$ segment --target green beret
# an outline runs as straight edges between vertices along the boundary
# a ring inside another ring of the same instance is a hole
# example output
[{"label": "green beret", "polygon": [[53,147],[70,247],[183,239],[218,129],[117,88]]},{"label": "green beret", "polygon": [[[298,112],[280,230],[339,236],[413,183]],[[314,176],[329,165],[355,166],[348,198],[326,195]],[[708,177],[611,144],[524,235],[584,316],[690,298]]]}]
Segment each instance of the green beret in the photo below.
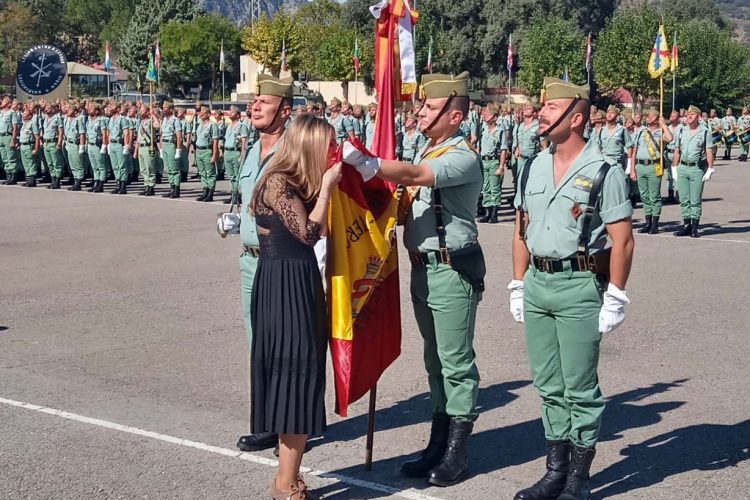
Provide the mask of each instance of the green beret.
[{"label": "green beret", "polygon": [[607,109],[607,112],[611,112],[618,113],[619,115],[620,111],[619,108],[618,108],[614,105],[609,105]]},{"label": "green beret", "polygon": [[694,105],[690,105],[688,108],[687,112],[690,113],[696,113],[700,115],[701,113],[701,109]]},{"label": "green beret", "polygon": [[278,79],[266,74],[262,74],[258,76],[256,92],[257,95],[266,95],[292,99],[294,94],[293,78]]},{"label": "green beret", "polygon": [[543,81],[543,86],[541,94],[540,103],[551,100],[566,99],[580,99],[589,101],[590,90],[589,86],[579,86],[562,80],[558,78],[550,77],[545,77]]},{"label": "green beret", "polygon": [[420,99],[434,99],[445,98],[453,96],[468,96],[468,92],[469,72],[464,72],[456,76],[443,74],[431,74],[423,75],[420,90]]}]

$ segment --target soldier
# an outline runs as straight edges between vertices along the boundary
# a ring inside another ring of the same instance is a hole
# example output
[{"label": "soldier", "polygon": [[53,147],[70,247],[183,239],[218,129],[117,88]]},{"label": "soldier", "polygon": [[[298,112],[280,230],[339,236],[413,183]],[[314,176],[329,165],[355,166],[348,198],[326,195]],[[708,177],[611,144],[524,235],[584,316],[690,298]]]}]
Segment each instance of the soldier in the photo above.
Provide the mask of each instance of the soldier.
[{"label": "soldier", "polygon": [[39,151],[40,145],[40,132],[34,115],[35,111],[33,107],[24,109],[22,117],[22,124],[19,133],[20,154],[25,172],[26,180],[23,186],[31,188],[36,187],[37,164],[34,160]]},{"label": "soldier", "polygon": [[749,149],[750,149],[750,143],[742,141],[746,133],[750,133],[750,108],[746,107],[743,107],[742,112],[742,116],[739,117],[737,122],[738,138],[740,142],[741,154],[737,160],[741,162],[747,162]]},{"label": "soldier", "polygon": [[126,184],[128,179],[127,169],[125,157],[129,154],[124,149],[126,143],[125,137],[129,127],[127,118],[121,115],[119,103],[114,102],[109,106],[110,114],[106,133],[107,139],[107,150],[110,158],[115,179],[117,185],[111,192],[111,194],[127,194]]},{"label": "soldier", "polygon": [[[242,121],[245,127],[245,129],[248,135],[247,144],[247,150],[249,151],[257,140],[259,135],[258,131],[257,131],[252,122],[251,115],[252,117],[252,103],[248,103],[245,117]],[[313,110],[314,112],[314,105]]]},{"label": "soldier", "polygon": [[683,228],[674,233],[675,236],[685,236],[689,235],[694,238],[699,238],[699,223],[702,213],[702,195],[704,183],[710,180],[714,172],[714,155],[712,133],[699,125],[700,108],[691,105],[688,109],[688,124],[681,134],[675,149],[673,163],[674,175],[676,176],[684,225]]},{"label": "soldier", "polygon": [[[726,138],[736,131],[737,123],[731,108],[727,108],[725,117],[722,119],[721,123],[724,136]],[[723,159],[726,160],[731,160],[731,153],[732,145],[725,140],[725,153]]]},{"label": "soldier", "polygon": [[494,224],[498,222],[498,211],[501,205],[501,191],[508,153],[507,135],[504,129],[497,124],[498,118],[498,109],[494,103],[490,103],[485,108],[483,112],[484,128],[481,134],[480,147],[483,174],[482,203],[486,213],[477,219],[477,222]]},{"label": "soldier", "polygon": [[631,180],[637,180],[644,211],[645,224],[638,232],[643,233],[658,234],[658,225],[662,208],[661,189],[661,183],[664,165],[660,143],[669,144],[674,138],[665,121],[656,108],[650,108],[647,114],[647,126],[641,129],[634,138],[631,159],[632,169],[630,173]]},{"label": "soldier", "polygon": [[180,152],[179,166],[181,183],[188,182],[189,162],[189,150],[192,139],[191,137],[192,129],[191,125],[186,118],[186,109],[179,107],[181,108],[176,108],[175,114],[179,121],[182,138]]},{"label": "soldier", "polygon": [[210,122],[210,109],[206,106],[202,106],[200,114],[195,118],[199,120],[195,128],[195,138],[196,162],[201,181],[203,188],[203,193],[195,200],[205,202],[212,202],[216,180],[216,172],[215,165],[218,159],[219,147],[219,134],[217,124]]},{"label": "soldier", "polygon": [[13,185],[17,184],[17,169],[18,167],[15,156],[15,150],[17,143],[21,123],[17,115],[12,109],[12,103],[11,99],[5,96],[0,103],[0,161],[5,171],[6,179],[2,184],[9,185]]},{"label": "soldier", "polygon": [[540,134],[549,138],[553,146],[539,154],[519,171],[520,181],[516,197],[516,227],[513,243],[513,279],[509,285],[511,313],[517,322],[523,322],[535,388],[542,398],[542,418],[547,446],[546,474],[535,484],[516,493],[515,500],[586,500],[590,496],[589,473],[599,435],[605,402],[599,387],[598,366],[601,336],[618,328],[624,320],[624,305],[629,303],[625,289],[631,266],[634,245],[627,179],[621,168],[611,168],[600,152],[595,141],[586,142],[583,135],[589,111],[589,90],[555,78],[544,78]]},{"label": "soldier", "polygon": [[86,136],[86,132],[83,121],[79,119],[79,111],[76,104],[70,104],[68,108],[68,113],[64,131],[66,144],[66,149],[70,170],[74,180],[73,185],[67,190],[72,191],[80,191],[82,181],[84,177],[84,167],[82,161],[82,156],[85,152]]},{"label": "soldier", "polygon": [[354,119],[355,127],[355,135],[363,144],[365,141],[365,117],[363,108],[359,105],[355,105],[352,110],[352,118]]},{"label": "soldier", "polygon": [[154,139],[157,146],[154,158],[154,167],[155,183],[159,185],[162,181],[164,169],[164,164],[162,151],[158,148],[158,144],[160,144],[161,129],[161,125],[163,117],[161,106],[156,102],[149,107],[155,130],[155,135]]},{"label": "soldier", "polygon": [[60,189],[60,180],[62,175],[63,165],[62,149],[64,137],[64,130],[62,118],[59,113],[56,105],[48,104],[45,108],[45,117],[42,129],[42,137],[44,144],[44,152],[45,158],[51,177],[48,189]]},{"label": "soldier", "polygon": [[196,139],[197,135],[197,128],[200,121],[201,110],[203,106],[199,100],[195,104],[191,124],[191,134],[190,134],[192,141],[190,144],[194,157],[193,161],[196,168],[196,173],[189,178],[194,179],[200,179],[200,172],[197,168],[197,151],[195,148]]},{"label": "soldier", "polygon": [[423,76],[421,92],[425,100],[418,116],[420,129],[430,140],[428,147],[417,155],[414,164],[366,156],[347,143],[344,147],[344,162],[355,166],[365,181],[375,176],[402,185],[415,187],[417,191],[405,220],[404,243],[412,262],[411,277],[411,295],[417,323],[424,341],[424,359],[428,377],[433,415],[430,439],[427,447],[417,459],[402,465],[401,472],[409,477],[426,478],[431,485],[448,486],[461,482],[468,472],[468,440],[478,414],[476,403],[479,378],[473,346],[476,311],[482,295],[485,266],[474,216],[482,182],[480,158],[461,135],[459,129],[469,110],[468,86],[469,74],[465,72],[457,76],[433,74]]},{"label": "soldier", "polygon": [[[239,175],[240,194],[242,194],[241,221],[239,230],[243,248],[240,261],[243,314],[248,341],[252,346],[252,331],[251,314],[252,290],[260,252],[258,236],[254,217],[248,210],[256,184],[263,170],[275,153],[285,130],[285,124],[291,113],[293,101],[293,82],[292,78],[280,80],[261,73],[258,77],[258,86],[252,106],[252,115],[253,123],[259,133],[259,138],[248,152]],[[236,446],[243,451],[257,451],[273,447],[278,444],[278,434],[270,432],[260,434],[241,436]]]},{"label": "soldier", "polygon": [[224,164],[230,180],[231,190],[231,198],[224,203],[238,203],[238,177],[240,165],[240,160],[245,157],[248,139],[248,132],[243,121],[240,118],[240,111],[238,107],[234,105],[230,107],[229,114],[230,122],[226,129],[224,143]]},{"label": "soldier", "polygon": [[180,198],[181,175],[180,164],[182,156],[182,125],[177,117],[173,114],[173,103],[166,101],[162,104],[164,116],[161,121],[160,132],[160,146],[162,159],[167,169],[170,187],[170,191],[161,196],[165,198]]},{"label": "soldier", "polygon": [[[665,165],[671,167],[674,153],[675,146],[679,141],[679,135],[683,129],[683,125],[681,122],[681,118],[678,112],[673,110],[670,114],[670,120],[668,127],[674,138],[674,140],[665,145]],[[672,168],[666,168],[664,173],[667,175],[668,185],[668,190],[667,203],[672,204],[677,203],[677,200],[675,196],[675,186],[676,180],[672,173]]]},{"label": "soldier", "polygon": [[87,192],[103,192],[103,187],[106,181],[107,174],[103,156],[107,149],[103,142],[108,123],[108,119],[101,115],[101,105],[91,103],[88,108],[88,119],[86,122],[86,135],[88,143],[88,157],[93,173],[93,179],[94,185],[89,188]]},{"label": "soldier", "polygon": [[375,102],[368,104],[368,110],[366,123],[365,128],[365,145],[368,150],[372,150],[375,135],[375,131],[377,111],[378,106]]},{"label": "soldier", "polygon": [[327,121],[333,126],[336,133],[337,143],[341,143],[348,138],[354,138],[354,126],[352,120],[342,114],[342,102],[336,98],[332,98],[329,108],[331,113]]},{"label": "soldier", "polygon": [[417,120],[415,116],[411,116],[405,119],[405,130],[402,142],[403,157],[405,162],[412,162],[417,154],[427,142],[427,138],[417,130]]},{"label": "soldier", "polygon": [[351,129],[351,131],[347,133],[349,138],[358,138],[360,133],[360,129],[358,121],[354,115],[353,107],[348,101],[343,101],[341,109],[341,113],[344,117],[348,124]]},{"label": "soldier", "polygon": [[596,138],[601,152],[609,164],[613,166],[618,166],[625,170],[627,161],[627,152],[631,147],[630,138],[626,130],[623,126],[618,124],[618,120],[620,115],[619,109],[614,105],[610,105],[607,110],[605,117],[605,123],[600,129]]},{"label": "soldier", "polygon": [[523,121],[518,124],[515,128],[513,141],[515,149],[513,155],[516,160],[518,172],[522,168],[529,159],[534,156],[540,151],[539,124],[535,117],[535,110],[533,104],[525,104],[522,109],[522,113]]},{"label": "soldier", "polygon": [[709,113],[708,124],[710,134],[717,134],[722,140],[718,141],[714,140],[713,144],[713,148],[714,158],[718,158],[718,143],[723,142],[722,124],[722,119],[718,117],[716,109],[711,109]]},{"label": "soldier", "polygon": [[223,150],[224,150],[224,141],[226,129],[226,124],[223,110],[217,110],[216,115],[216,123],[219,136],[219,150],[218,159],[216,163],[217,171],[217,180],[225,180],[225,170]]},{"label": "soldier", "polygon": [[133,157],[138,159],[140,169],[143,176],[144,189],[138,193],[141,196],[154,196],[154,190],[156,182],[156,150],[157,140],[156,136],[157,130],[155,117],[151,117],[151,110],[147,107],[143,107],[141,111],[141,118],[138,124],[137,131],[136,145],[134,150]]},{"label": "soldier", "polygon": [[128,108],[126,120],[124,124],[126,131],[124,135],[124,144],[123,151],[128,177],[127,185],[138,180],[140,167],[138,163],[138,159],[135,153],[139,121],[137,115],[137,110],[136,106],[131,104]]}]

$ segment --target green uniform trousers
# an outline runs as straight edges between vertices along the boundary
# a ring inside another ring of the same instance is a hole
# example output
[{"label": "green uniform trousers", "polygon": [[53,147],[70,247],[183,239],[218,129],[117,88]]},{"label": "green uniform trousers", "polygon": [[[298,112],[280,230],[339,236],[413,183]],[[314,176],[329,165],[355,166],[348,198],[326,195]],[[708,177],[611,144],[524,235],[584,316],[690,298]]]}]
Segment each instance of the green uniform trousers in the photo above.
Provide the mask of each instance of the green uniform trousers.
[{"label": "green uniform trousers", "polygon": [[503,176],[497,176],[495,173],[499,167],[499,160],[482,160],[483,172],[482,203],[482,207],[493,207],[501,205],[501,189],[503,180]]},{"label": "green uniform trousers", "polygon": [[88,147],[88,158],[91,165],[94,180],[105,182],[107,173],[103,155],[102,155],[100,146],[89,144]]},{"label": "green uniform trousers", "polygon": [[179,163],[180,172],[185,173],[189,172],[189,151],[187,147],[183,146],[182,148],[181,157]]},{"label": "green uniform trousers", "polygon": [[80,159],[83,166],[84,177],[88,175],[88,174],[92,174],[92,178],[97,179],[93,175],[93,171],[90,159],[89,160],[88,150],[91,146],[87,145],[84,153],[80,155]]},{"label": "green uniform trousers", "polygon": [[161,157],[161,154],[155,156],[155,174],[162,176],[164,171],[165,165],[164,161]]},{"label": "green uniform trousers", "polygon": [[68,143],[65,148],[66,152],[70,171],[74,178],[80,180],[84,179],[84,169],[82,161],[82,156],[79,152],[79,144],[72,144]]},{"label": "green uniform trousers", "polygon": [[247,253],[243,253],[240,258],[241,284],[243,315],[248,341],[252,346],[252,334],[251,307],[253,292],[253,284],[259,259]]},{"label": "green uniform trousers", "polygon": [[139,152],[138,157],[140,170],[144,181],[144,186],[149,186],[154,187],[156,184],[155,157],[155,153],[150,150],[148,145],[139,147]]},{"label": "green uniform trousers", "polygon": [[702,179],[706,171],[698,166],[687,166],[681,163],[677,170],[677,185],[680,198],[680,202],[683,219],[693,219],[700,220],[702,213],[702,196],[704,184]]},{"label": "green uniform trousers", "polygon": [[27,180],[28,179],[36,176],[38,171],[35,156],[37,156],[33,154],[34,147],[31,145],[21,145],[20,150],[20,154],[24,169]]},{"label": "green uniform trousers", "polygon": [[196,157],[196,162],[201,181],[203,188],[213,189],[215,187],[216,179],[216,170],[211,161],[212,156],[212,152],[209,148],[204,150],[197,150],[195,155]]},{"label": "green uniform trousers", "polygon": [[3,167],[7,175],[16,174],[18,167],[15,150],[11,146],[12,136],[0,137],[0,158]]},{"label": "green uniform trousers", "polygon": [[116,143],[110,143],[108,146],[109,157],[111,162],[114,176],[117,182],[124,182],[128,180],[128,175],[126,163],[126,158],[123,152],[123,145]]},{"label": "green uniform trousers", "polygon": [[49,171],[51,177],[59,178],[62,177],[63,163],[64,162],[61,150],[58,150],[55,142],[44,144],[44,155]]},{"label": "green uniform trousers", "polygon": [[447,413],[450,417],[473,422],[479,416],[476,408],[479,379],[479,373],[476,365],[473,345],[476,315],[478,303],[481,299],[481,294],[474,291],[470,283],[448,265],[439,263],[431,253],[427,265],[413,265],[411,273],[411,294],[416,320],[424,342],[424,362],[428,377],[433,412]]},{"label": "green uniform trousers", "polygon": [[127,153],[123,153],[125,157],[125,165],[128,177],[132,176],[132,175],[135,170],[135,166],[134,163],[138,161],[133,156],[134,149],[131,147]]},{"label": "green uniform trousers", "polygon": [[164,143],[162,148],[163,162],[167,170],[168,176],[169,184],[175,186],[180,186],[181,177],[178,162],[175,158],[176,149],[176,145],[172,143]]},{"label": "green uniform trousers", "polygon": [[667,180],[667,187],[669,191],[674,191],[676,184],[676,179],[673,177],[671,168],[673,159],[674,153],[673,151],[665,151],[665,158],[666,160],[664,164],[664,175]]},{"label": "green uniform trousers", "polygon": [[524,281],[524,315],[526,340],[535,387],[542,398],[542,418],[546,440],[569,440],[575,445],[581,447],[592,447],[598,439],[605,402],[599,386],[597,368],[599,359],[601,335],[598,326],[599,316],[605,282],[590,272],[574,272],[570,271],[551,274],[538,271],[532,267],[527,271]]},{"label": "green uniform trousers", "polygon": [[655,171],[655,165],[644,165],[638,162],[636,173],[637,171],[638,186],[640,193],[641,200],[643,204],[645,216],[660,216],[662,208],[661,187],[661,177],[657,177]]},{"label": "green uniform trousers", "polygon": [[238,151],[225,151],[223,160],[226,171],[226,174],[229,178],[232,191],[237,190],[238,186],[237,184],[240,166],[239,165],[241,153]]}]

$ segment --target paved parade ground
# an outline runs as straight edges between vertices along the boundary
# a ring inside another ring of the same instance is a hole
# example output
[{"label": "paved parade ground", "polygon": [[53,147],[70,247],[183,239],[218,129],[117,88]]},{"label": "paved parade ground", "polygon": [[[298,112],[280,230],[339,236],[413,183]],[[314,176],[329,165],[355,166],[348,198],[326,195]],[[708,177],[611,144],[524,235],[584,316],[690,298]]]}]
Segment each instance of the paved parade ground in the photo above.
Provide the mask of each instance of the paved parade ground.
[{"label": "paved parade ground", "polygon": [[[248,347],[241,316],[238,237],[221,239],[215,229],[216,214],[228,205],[179,200],[0,186],[0,498],[118,498],[265,499],[275,464],[271,451],[249,454],[235,449],[237,437],[248,432]],[[678,206],[666,206],[662,219],[670,233],[637,236],[625,326],[603,339],[600,380],[608,400],[602,437],[592,470],[595,498],[702,499],[750,499],[750,163],[718,162],[714,178],[706,185],[702,239],[672,237],[680,219]],[[419,337],[408,297],[408,261],[402,254],[403,354],[379,383],[374,468],[363,471],[367,400],[354,404],[349,420],[334,417],[332,377],[329,370],[329,432],[315,441],[303,464],[319,477],[306,474],[311,489],[327,498],[511,499],[515,491],[536,481],[542,475],[544,446],[538,399],[532,387],[521,325],[513,322],[508,309],[512,215],[505,205],[501,225],[481,225],[480,236],[488,261],[487,291],[478,311],[476,344],[481,380],[479,401],[482,411],[471,440],[471,478],[449,489],[429,488],[421,481],[401,479],[396,470],[402,460],[425,446],[429,430],[429,405]],[[183,188],[183,195],[201,188],[194,180]]]}]

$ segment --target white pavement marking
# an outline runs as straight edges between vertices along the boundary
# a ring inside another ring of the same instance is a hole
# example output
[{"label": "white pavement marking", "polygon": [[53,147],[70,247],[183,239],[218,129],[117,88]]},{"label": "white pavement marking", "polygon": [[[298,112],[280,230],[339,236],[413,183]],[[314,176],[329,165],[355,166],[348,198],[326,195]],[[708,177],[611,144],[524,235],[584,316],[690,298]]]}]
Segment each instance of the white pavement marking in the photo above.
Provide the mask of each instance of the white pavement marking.
[{"label": "white pavement marking", "polygon": [[[122,432],[128,433],[161,441],[247,461],[252,463],[269,467],[278,467],[278,461],[244,452],[214,446],[199,442],[183,439],[146,430],[119,424],[25,402],[0,397],[0,403],[11,406],[25,409]],[[441,500],[443,499],[423,494],[413,489],[403,490],[385,485],[339,474],[320,470],[316,470],[302,467],[300,472],[313,476],[329,480],[330,484],[341,483],[390,495],[401,498],[413,500]]]}]

